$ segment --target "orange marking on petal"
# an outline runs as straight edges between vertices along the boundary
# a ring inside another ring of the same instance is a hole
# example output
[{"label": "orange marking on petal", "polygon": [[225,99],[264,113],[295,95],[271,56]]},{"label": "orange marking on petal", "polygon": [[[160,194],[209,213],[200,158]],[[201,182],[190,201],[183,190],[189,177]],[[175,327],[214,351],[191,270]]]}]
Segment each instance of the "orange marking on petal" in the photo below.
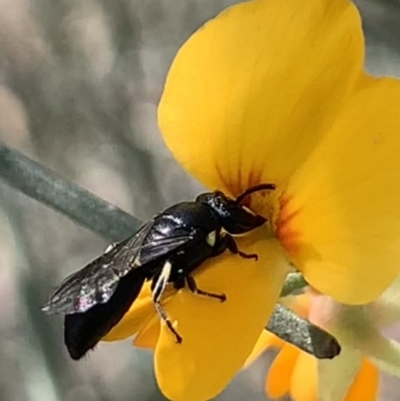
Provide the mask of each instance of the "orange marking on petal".
[{"label": "orange marking on petal", "polygon": [[240,152],[238,156],[239,158],[238,163],[236,167],[236,187],[241,190],[242,190],[242,171],[241,154]]},{"label": "orange marking on petal", "polygon": [[215,188],[220,190],[224,191],[222,192],[229,191],[229,194],[236,196],[236,191],[232,190],[234,189],[230,182],[222,172],[218,164],[215,164],[215,171],[216,171],[220,182],[223,184],[224,188]]},{"label": "orange marking on petal", "polygon": [[295,217],[300,213],[300,209],[294,210],[290,210],[290,204],[291,198],[283,196],[279,199],[279,212],[277,218],[275,222],[275,232],[277,237],[286,250],[292,255],[298,251],[301,233],[294,228],[292,223]]},{"label": "orange marking on petal", "polygon": [[[217,173],[219,180],[222,184],[224,188],[217,188],[223,191],[235,198],[241,194],[249,188],[256,186],[261,184],[262,171],[258,169],[254,169],[249,172],[244,178],[239,164],[234,173],[235,177],[233,177],[229,174],[223,173],[219,165],[215,163],[215,169]],[[251,195],[242,203],[246,206],[250,206],[251,201],[250,200],[252,196]],[[265,197],[265,193],[260,193],[256,195]]]},{"label": "orange marking on petal", "polygon": [[296,216],[299,214],[299,210],[295,210],[297,211],[294,211],[285,215],[283,214],[279,220],[280,225],[283,227],[288,223]]},{"label": "orange marking on petal", "polygon": [[[239,164],[236,168],[233,176],[228,173],[223,173],[220,167],[216,162],[215,169],[219,179],[223,186],[218,188],[234,199],[248,189],[263,183],[261,180],[263,173],[261,170],[255,168],[249,171],[246,175],[246,177],[243,176],[240,166],[240,159]],[[262,215],[270,220],[270,200],[267,192],[259,192],[250,195],[243,200],[242,205],[248,207],[256,213]]]},{"label": "orange marking on petal", "polygon": [[259,169],[255,170],[254,169],[250,171],[247,182],[247,188],[253,187],[258,185],[262,183],[261,182],[262,171],[258,170]]}]

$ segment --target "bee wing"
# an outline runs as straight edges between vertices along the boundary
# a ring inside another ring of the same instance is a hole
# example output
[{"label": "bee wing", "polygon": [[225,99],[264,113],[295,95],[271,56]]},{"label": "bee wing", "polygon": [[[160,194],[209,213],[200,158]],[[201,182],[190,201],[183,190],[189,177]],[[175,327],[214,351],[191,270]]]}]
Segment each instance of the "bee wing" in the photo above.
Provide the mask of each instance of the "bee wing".
[{"label": "bee wing", "polygon": [[194,238],[188,235],[183,235],[172,237],[160,238],[143,245],[154,223],[154,220],[141,227],[135,235],[115,245],[108,251],[82,269],[66,278],[52,296],[49,301],[42,309],[46,314],[64,313],[69,314],[85,312],[95,305],[106,303],[114,293],[121,278],[137,268],[144,269],[146,264],[172,252]]},{"label": "bee wing", "polygon": [[84,313],[65,314],[64,325],[64,341],[71,357],[76,360],[84,356],[90,349],[94,348],[97,344],[122,318],[137,297],[142,287],[145,280],[144,272],[137,268],[120,279],[117,288],[107,303],[95,305]]}]

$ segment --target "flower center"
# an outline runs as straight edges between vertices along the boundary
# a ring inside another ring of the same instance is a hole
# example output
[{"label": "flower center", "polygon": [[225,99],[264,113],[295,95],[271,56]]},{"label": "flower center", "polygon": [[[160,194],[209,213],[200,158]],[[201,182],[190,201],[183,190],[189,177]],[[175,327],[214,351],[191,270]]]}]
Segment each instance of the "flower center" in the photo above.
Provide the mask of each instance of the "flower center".
[{"label": "flower center", "polygon": [[299,210],[293,210],[291,203],[291,199],[278,189],[274,191],[265,191],[251,195],[250,199],[248,200],[247,205],[256,213],[266,218],[267,220],[265,233],[270,237],[277,238],[288,253],[293,255],[297,250],[299,242],[300,232],[294,228],[293,221],[299,212]]},{"label": "flower center", "polygon": [[268,237],[276,237],[275,230],[275,217],[277,213],[279,207],[279,203],[277,201],[275,191],[264,191],[251,195],[246,203],[249,208],[257,214],[262,216],[268,220],[264,226],[264,232],[267,233]]},{"label": "flower center", "polygon": [[[289,257],[294,255],[299,251],[300,238],[301,232],[295,227],[294,220],[300,211],[294,207],[291,197],[289,196],[277,185],[276,190],[267,190],[253,193],[244,199],[242,204],[248,207],[257,214],[262,216],[267,219],[267,223],[263,227],[262,233],[270,238],[276,238],[287,252]],[[256,174],[253,172],[246,180],[242,179],[238,179],[224,180],[225,185],[229,192],[234,198],[244,192],[249,188],[258,186],[262,184],[267,184],[261,178],[261,174]],[[271,181],[270,184],[277,184]]]},{"label": "flower center", "polygon": [[300,232],[296,229],[293,223],[294,220],[298,214],[300,210],[291,208],[291,199],[283,193],[278,200],[278,204],[277,211],[275,217],[274,223],[275,227],[275,235],[287,252],[292,255],[296,253],[298,250],[300,236]]}]

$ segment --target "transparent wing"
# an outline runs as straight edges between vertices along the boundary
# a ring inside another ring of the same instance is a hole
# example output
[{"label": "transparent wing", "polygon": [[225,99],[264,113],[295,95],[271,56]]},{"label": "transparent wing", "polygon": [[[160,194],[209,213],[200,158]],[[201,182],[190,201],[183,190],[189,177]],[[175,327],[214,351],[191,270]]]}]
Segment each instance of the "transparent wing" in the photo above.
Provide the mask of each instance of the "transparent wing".
[{"label": "transparent wing", "polygon": [[[115,245],[111,249],[77,272],[66,278],[52,296],[49,301],[42,309],[47,314],[61,313],[68,314],[87,311],[95,305],[106,303],[114,293],[121,277],[136,269],[145,269],[147,264],[170,253],[193,239],[190,235],[160,238],[144,243],[154,223],[154,219],[152,221],[141,227],[135,235]],[[142,276],[142,272],[138,276],[138,280]]]}]

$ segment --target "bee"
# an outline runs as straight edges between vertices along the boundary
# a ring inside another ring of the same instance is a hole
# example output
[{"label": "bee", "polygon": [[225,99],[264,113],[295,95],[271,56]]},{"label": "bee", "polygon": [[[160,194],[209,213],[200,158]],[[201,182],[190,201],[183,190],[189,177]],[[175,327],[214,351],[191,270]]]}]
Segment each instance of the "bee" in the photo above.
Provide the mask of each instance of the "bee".
[{"label": "bee", "polygon": [[250,211],[243,203],[246,197],[256,192],[275,189],[275,184],[262,184],[248,189],[235,199],[230,198],[220,191],[201,194],[194,201],[175,204],[157,215],[142,227],[132,236],[109,247],[105,253],[77,272],[66,278],[42,309],[47,314],[64,314],[64,342],[72,359],[79,360],[90,350],[119,322],[138,296],[145,282],[151,280],[151,293],[155,308],[160,318],[166,325],[179,344],[183,341],[160,302],[167,284],[171,283],[177,290],[186,287],[194,294],[214,298],[222,302],[226,300],[225,294],[212,293],[198,287],[192,273],[207,259],[216,257],[226,251],[244,258],[257,260],[257,254],[245,254],[238,249],[234,236],[246,233],[267,223],[265,218]]}]

